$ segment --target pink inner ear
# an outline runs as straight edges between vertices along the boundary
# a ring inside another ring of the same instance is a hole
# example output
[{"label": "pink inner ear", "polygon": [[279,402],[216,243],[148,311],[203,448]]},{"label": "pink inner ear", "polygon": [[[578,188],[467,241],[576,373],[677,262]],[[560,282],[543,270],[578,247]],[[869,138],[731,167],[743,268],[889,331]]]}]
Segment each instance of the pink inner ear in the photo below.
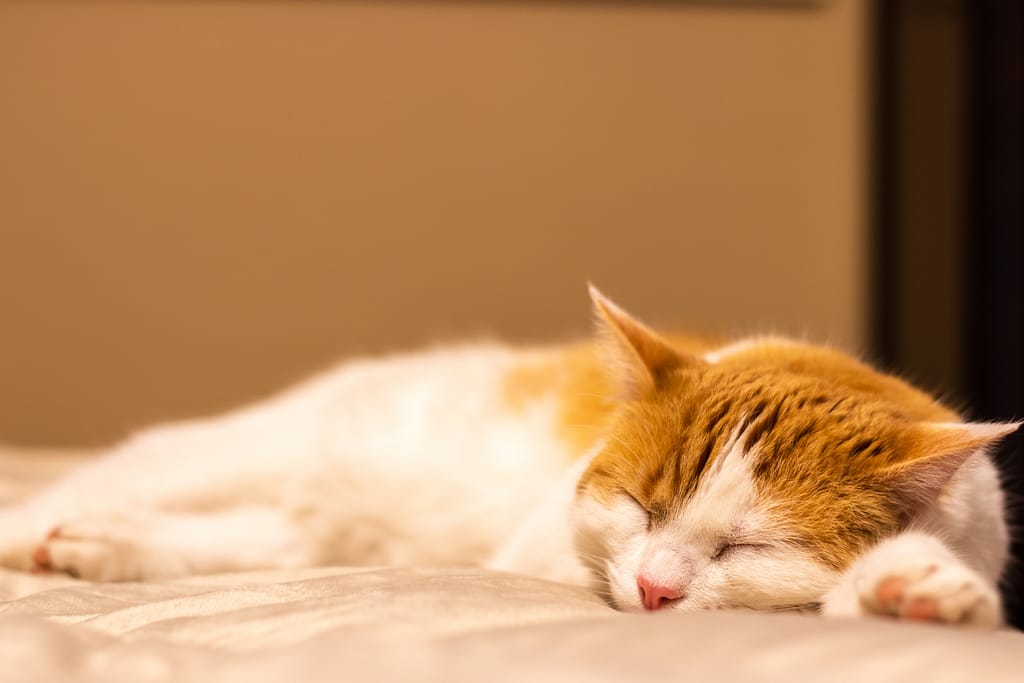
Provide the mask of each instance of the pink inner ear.
[{"label": "pink inner ear", "polygon": [[903,491],[914,505],[926,505],[931,503],[949,483],[956,473],[971,456],[994,445],[1003,438],[1016,431],[1022,423],[925,423],[916,446],[907,461],[897,466],[896,471]]},{"label": "pink inner ear", "polygon": [[965,450],[945,457],[931,459],[922,463],[914,463],[902,473],[901,489],[915,507],[927,505],[934,501],[973,451]]},{"label": "pink inner ear", "polygon": [[636,397],[659,386],[660,382],[675,368],[698,360],[673,349],[671,344],[606,297],[591,284],[590,291],[600,336],[604,339],[610,362],[615,368],[628,397]]}]

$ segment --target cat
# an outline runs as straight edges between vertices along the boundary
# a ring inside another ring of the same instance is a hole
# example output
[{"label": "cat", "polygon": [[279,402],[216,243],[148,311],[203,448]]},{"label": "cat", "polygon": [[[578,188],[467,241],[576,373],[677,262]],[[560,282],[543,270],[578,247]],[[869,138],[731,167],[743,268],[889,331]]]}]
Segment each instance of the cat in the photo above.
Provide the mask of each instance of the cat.
[{"label": "cat", "polygon": [[689,337],[659,335],[591,287],[599,334],[596,341],[549,348],[474,345],[348,362],[264,402],[221,416],[146,429],[24,502],[0,510],[0,563],[11,568],[68,574],[93,581],[149,580],[205,573],[342,564],[473,563],[591,587],[617,609],[635,611],[747,608],[759,610],[819,609],[825,616],[883,616],[994,628],[1002,622],[997,583],[1007,561],[1008,535],[997,472],[985,452],[1019,425],[967,422],[923,392],[835,350],[777,337],[751,338],[723,345]]}]

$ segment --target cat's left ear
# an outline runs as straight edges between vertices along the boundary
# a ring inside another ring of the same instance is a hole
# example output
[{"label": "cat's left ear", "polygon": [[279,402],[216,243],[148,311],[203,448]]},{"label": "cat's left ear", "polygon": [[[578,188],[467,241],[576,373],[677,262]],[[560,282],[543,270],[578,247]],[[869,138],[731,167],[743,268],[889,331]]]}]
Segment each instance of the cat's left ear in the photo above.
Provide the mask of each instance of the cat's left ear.
[{"label": "cat's left ear", "polygon": [[926,422],[918,425],[910,439],[902,461],[891,468],[890,473],[895,475],[897,487],[913,506],[930,504],[935,499],[969,457],[976,453],[993,447],[1004,438],[1017,431],[1022,423],[945,422],[941,423]]},{"label": "cat's left ear", "polygon": [[659,335],[637,320],[605,296],[591,284],[588,289],[593,303],[599,335],[604,338],[604,350],[613,369],[624,388],[628,398],[636,398],[662,387],[673,371],[682,367],[703,362],[698,358],[679,351]]}]

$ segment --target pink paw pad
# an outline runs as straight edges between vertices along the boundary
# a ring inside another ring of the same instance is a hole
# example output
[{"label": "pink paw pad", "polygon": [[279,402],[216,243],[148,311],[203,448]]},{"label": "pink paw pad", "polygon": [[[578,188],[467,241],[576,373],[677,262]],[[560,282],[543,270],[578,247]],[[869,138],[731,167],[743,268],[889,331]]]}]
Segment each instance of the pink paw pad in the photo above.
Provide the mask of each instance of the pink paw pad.
[{"label": "pink paw pad", "polygon": [[[875,600],[879,607],[889,615],[917,621],[931,621],[940,619],[939,604],[937,600],[931,597],[921,596],[907,597],[906,593],[908,581],[905,577],[891,576],[880,581],[875,588]],[[929,567],[922,578],[926,577],[934,572],[936,568]]]}]

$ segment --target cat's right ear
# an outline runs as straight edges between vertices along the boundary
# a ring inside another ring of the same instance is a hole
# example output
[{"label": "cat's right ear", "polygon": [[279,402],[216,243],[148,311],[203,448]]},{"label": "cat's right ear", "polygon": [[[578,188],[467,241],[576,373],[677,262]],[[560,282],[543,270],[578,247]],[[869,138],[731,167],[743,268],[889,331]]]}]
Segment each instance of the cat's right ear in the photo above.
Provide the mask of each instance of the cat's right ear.
[{"label": "cat's right ear", "polygon": [[885,470],[895,478],[895,487],[916,509],[932,503],[966,461],[979,450],[991,448],[1020,428],[1022,423],[947,422],[943,423],[925,422],[916,426],[901,453],[901,461]]},{"label": "cat's right ear", "polygon": [[598,336],[608,362],[622,384],[623,392],[627,398],[637,398],[663,387],[666,381],[676,369],[701,363],[700,359],[678,351],[668,342],[602,294],[594,285],[590,283],[589,292],[593,304]]}]

